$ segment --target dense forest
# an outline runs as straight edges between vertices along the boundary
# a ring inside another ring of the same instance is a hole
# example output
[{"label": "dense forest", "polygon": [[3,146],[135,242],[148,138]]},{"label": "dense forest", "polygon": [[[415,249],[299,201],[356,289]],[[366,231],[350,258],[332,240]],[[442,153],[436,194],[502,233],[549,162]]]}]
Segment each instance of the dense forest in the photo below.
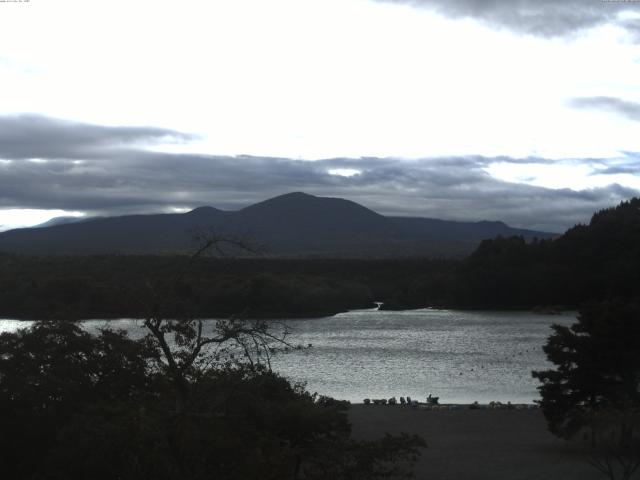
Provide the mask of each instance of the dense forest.
[{"label": "dense forest", "polygon": [[628,298],[637,296],[640,283],[640,199],[636,198],[594,214],[588,225],[577,225],[556,239],[526,241],[521,237],[485,239],[470,256],[464,259],[404,258],[398,259],[244,258],[223,258],[203,257],[192,261],[186,256],[136,256],[132,255],[56,256],[0,255],[0,315],[11,318],[107,318],[144,316],[151,298],[180,276],[172,310],[201,318],[242,314],[248,317],[275,318],[321,316],[356,308],[371,308],[374,301],[384,302],[384,309],[435,307],[491,309],[576,308],[584,302],[612,297]]},{"label": "dense forest", "polygon": [[451,269],[454,262],[433,260],[373,260],[204,258],[191,262],[184,256],[26,256],[0,255],[0,315],[7,317],[37,319],[62,318],[66,319],[132,317],[144,315],[151,297],[174,283],[176,275],[181,276],[171,312],[202,317],[224,316],[241,313],[251,317],[302,317],[327,315],[355,308],[371,308],[375,300],[391,298],[399,291],[409,290],[417,279]]},{"label": "dense forest", "polygon": [[632,298],[638,296],[640,284],[640,198],[635,198],[618,206],[595,213],[588,225],[577,225],[555,240],[544,240],[527,243],[518,237],[485,240],[472,255],[461,263],[454,276],[446,301],[454,306],[492,308],[532,308],[538,305],[547,306],[552,305],[576,307],[586,302],[597,301],[607,298]]}]

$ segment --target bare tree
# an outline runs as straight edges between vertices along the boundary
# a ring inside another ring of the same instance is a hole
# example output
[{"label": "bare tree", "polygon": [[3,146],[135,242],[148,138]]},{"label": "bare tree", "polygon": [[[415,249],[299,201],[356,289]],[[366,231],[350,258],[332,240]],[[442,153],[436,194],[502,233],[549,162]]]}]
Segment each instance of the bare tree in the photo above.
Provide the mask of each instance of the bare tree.
[{"label": "bare tree", "polygon": [[271,357],[274,352],[300,348],[288,342],[289,328],[282,322],[246,319],[244,312],[226,319],[208,320],[193,317],[186,311],[181,311],[178,319],[171,315],[170,305],[185,277],[198,259],[210,253],[220,256],[228,256],[228,248],[246,253],[256,254],[260,251],[242,239],[202,231],[193,236],[198,245],[194,253],[189,256],[183,269],[161,288],[147,281],[148,301],[145,307],[147,313],[143,323],[148,331],[147,339],[158,351],[158,365],[168,373],[176,390],[176,407],[179,413],[184,412],[189,400],[190,386],[210,370],[224,366],[228,368],[234,364],[255,369],[262,368],[271,369]]}]

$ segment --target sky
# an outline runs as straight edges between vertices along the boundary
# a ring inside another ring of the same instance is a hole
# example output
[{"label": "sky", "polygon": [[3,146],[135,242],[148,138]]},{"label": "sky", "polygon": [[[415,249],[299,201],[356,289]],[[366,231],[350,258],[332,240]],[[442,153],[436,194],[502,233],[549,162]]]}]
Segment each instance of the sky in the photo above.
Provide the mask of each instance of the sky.
[{"label": "sky", "polygon": [[37,224],[57,216],[119,215],[133,213],[182,212],[205,204],[231,211],[288,191],[347,198],[384,214],[463,220],[502,220],[513,226],[558,232],[589,219],[593,212],[640,194],[640,2],[595,0],[194,0],[169,1],[26,0],[0,2],[0,230]]}]

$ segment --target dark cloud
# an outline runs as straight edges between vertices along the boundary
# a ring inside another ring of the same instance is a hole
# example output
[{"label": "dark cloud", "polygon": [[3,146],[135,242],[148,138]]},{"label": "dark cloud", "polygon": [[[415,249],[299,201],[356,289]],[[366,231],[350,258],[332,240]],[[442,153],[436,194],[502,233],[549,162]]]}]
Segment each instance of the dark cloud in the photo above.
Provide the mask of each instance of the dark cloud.
[{"label": "dark cloud", "polygon": [[616,166],[607,167],[594,173],[593,175],[614,175],[621,174],[640,175],[640,165],[620,165]]},{"label": "dark cloud", "polygon": [[625,158],[610,163],[605,165],[600,165],[596,162],[593,163],[596,167],[591,175],[612,175],[623,174],[640,176],[640,154],[636,154],[632,152],[625,152]]},{"label": "dark cloud", "polygon": [[636,18],[634,19],[624,20],[619,23],[622,27],[626,29],[632,40],[637,43],[640,42],[640,19]]},{"label": "dark cloud", "polygon": [[74,159],[97,158],[104,157],[108,148],[118,148],[124,145],[142,142],[147,143],[166,141],[186,141],[192,139],[191,135],[165,129],[150,127],[114,127],[94,125],[60,120],[33,114],[10,116],[0,116],[0,158],[11,159],[26,159],[33,158],[52,159],[59,158]]},{"label": "dark cloud", "polygon": [[640,5],[632,2],[596,0],[430,0],[379,0],[389,3],[402,3],[431,9],[453,18],[474,18],[490,25],[539,36],[552,37],[570,35],[585,29],[608,23],[616,23],[625,28],[634,27],[627,22],[618,22],[617,17],[620,12],[632,10],[639,11]]},{"label": "dark cloud", "polygon": [[609,111],[625,117],[635,121],[640,121],[640,103],[631,102],[614,97],[602,96],[596,96],[592,97],[582,97],[571,99],[568,104],[573,107],[578,108]]},{"label": "dark cloud", "polygon": [[[77,132],[62,129],[65,141],[57,137],[59,122],[49,121],[50,130],[44,127],[40,117],[34,117],[42,137],[35,142],[15,125],[21,125],[31,132],[36,129],[25,124],[25,117],[10,117],[1,120],[5,160],[0,160],[0,208],[45,208],[84,211],[94,215],[106,215],[168,211],[171,207],[190,208],[207,205],[233,210],[286,192],[301,191],[317,195],[349,198],[385,215],[416,216],[458,220],[502,220],[514,226],[559,232],[576,223],[587,221],[595,210],[615,204],[640,193],[616,185],[588,191],[558,190],[501,181],[490,176],[484,169],[493,162],[548,163],[552,160],[539,158],[513,159],[506,157],[490,158],[479,156],[400,160],[392,158],[336,158],[310,162],[279,158],[158,153],[132,147],[115,147],[131,139],[147,138],[152,141],[168,133],[164,129],[106,128],[76,124]],[[356,169],[360,174],[348,177],[329,174],[332,169]],[[47,151],[43,138],[48,138],[56,148],[51,152]],[[47,161],[32,161],[31,158],[43,158]],[[12,146],[5,148],[4,140]]]}]

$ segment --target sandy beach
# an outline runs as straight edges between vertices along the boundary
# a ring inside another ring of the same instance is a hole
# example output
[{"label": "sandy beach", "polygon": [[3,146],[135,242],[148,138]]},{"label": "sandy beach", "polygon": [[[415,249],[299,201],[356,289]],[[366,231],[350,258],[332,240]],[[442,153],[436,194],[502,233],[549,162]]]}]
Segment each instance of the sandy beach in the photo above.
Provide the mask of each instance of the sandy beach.
[{"label": "sandy beach", "polygon": [[404,432],[421,435],[428,444],[415,466],[416,479],[443,480],[593,480],[604,478],[593,467],[587,464],[586,455],[577,447],[556,438],[547,431],[543,413],[539,410],[475,410],[465,409],[446,411],[428,411],[398,406],[356,404],[352,406],[349,414],[355,437],[365,439],[380,437],[386,432],[395,433]]}]

